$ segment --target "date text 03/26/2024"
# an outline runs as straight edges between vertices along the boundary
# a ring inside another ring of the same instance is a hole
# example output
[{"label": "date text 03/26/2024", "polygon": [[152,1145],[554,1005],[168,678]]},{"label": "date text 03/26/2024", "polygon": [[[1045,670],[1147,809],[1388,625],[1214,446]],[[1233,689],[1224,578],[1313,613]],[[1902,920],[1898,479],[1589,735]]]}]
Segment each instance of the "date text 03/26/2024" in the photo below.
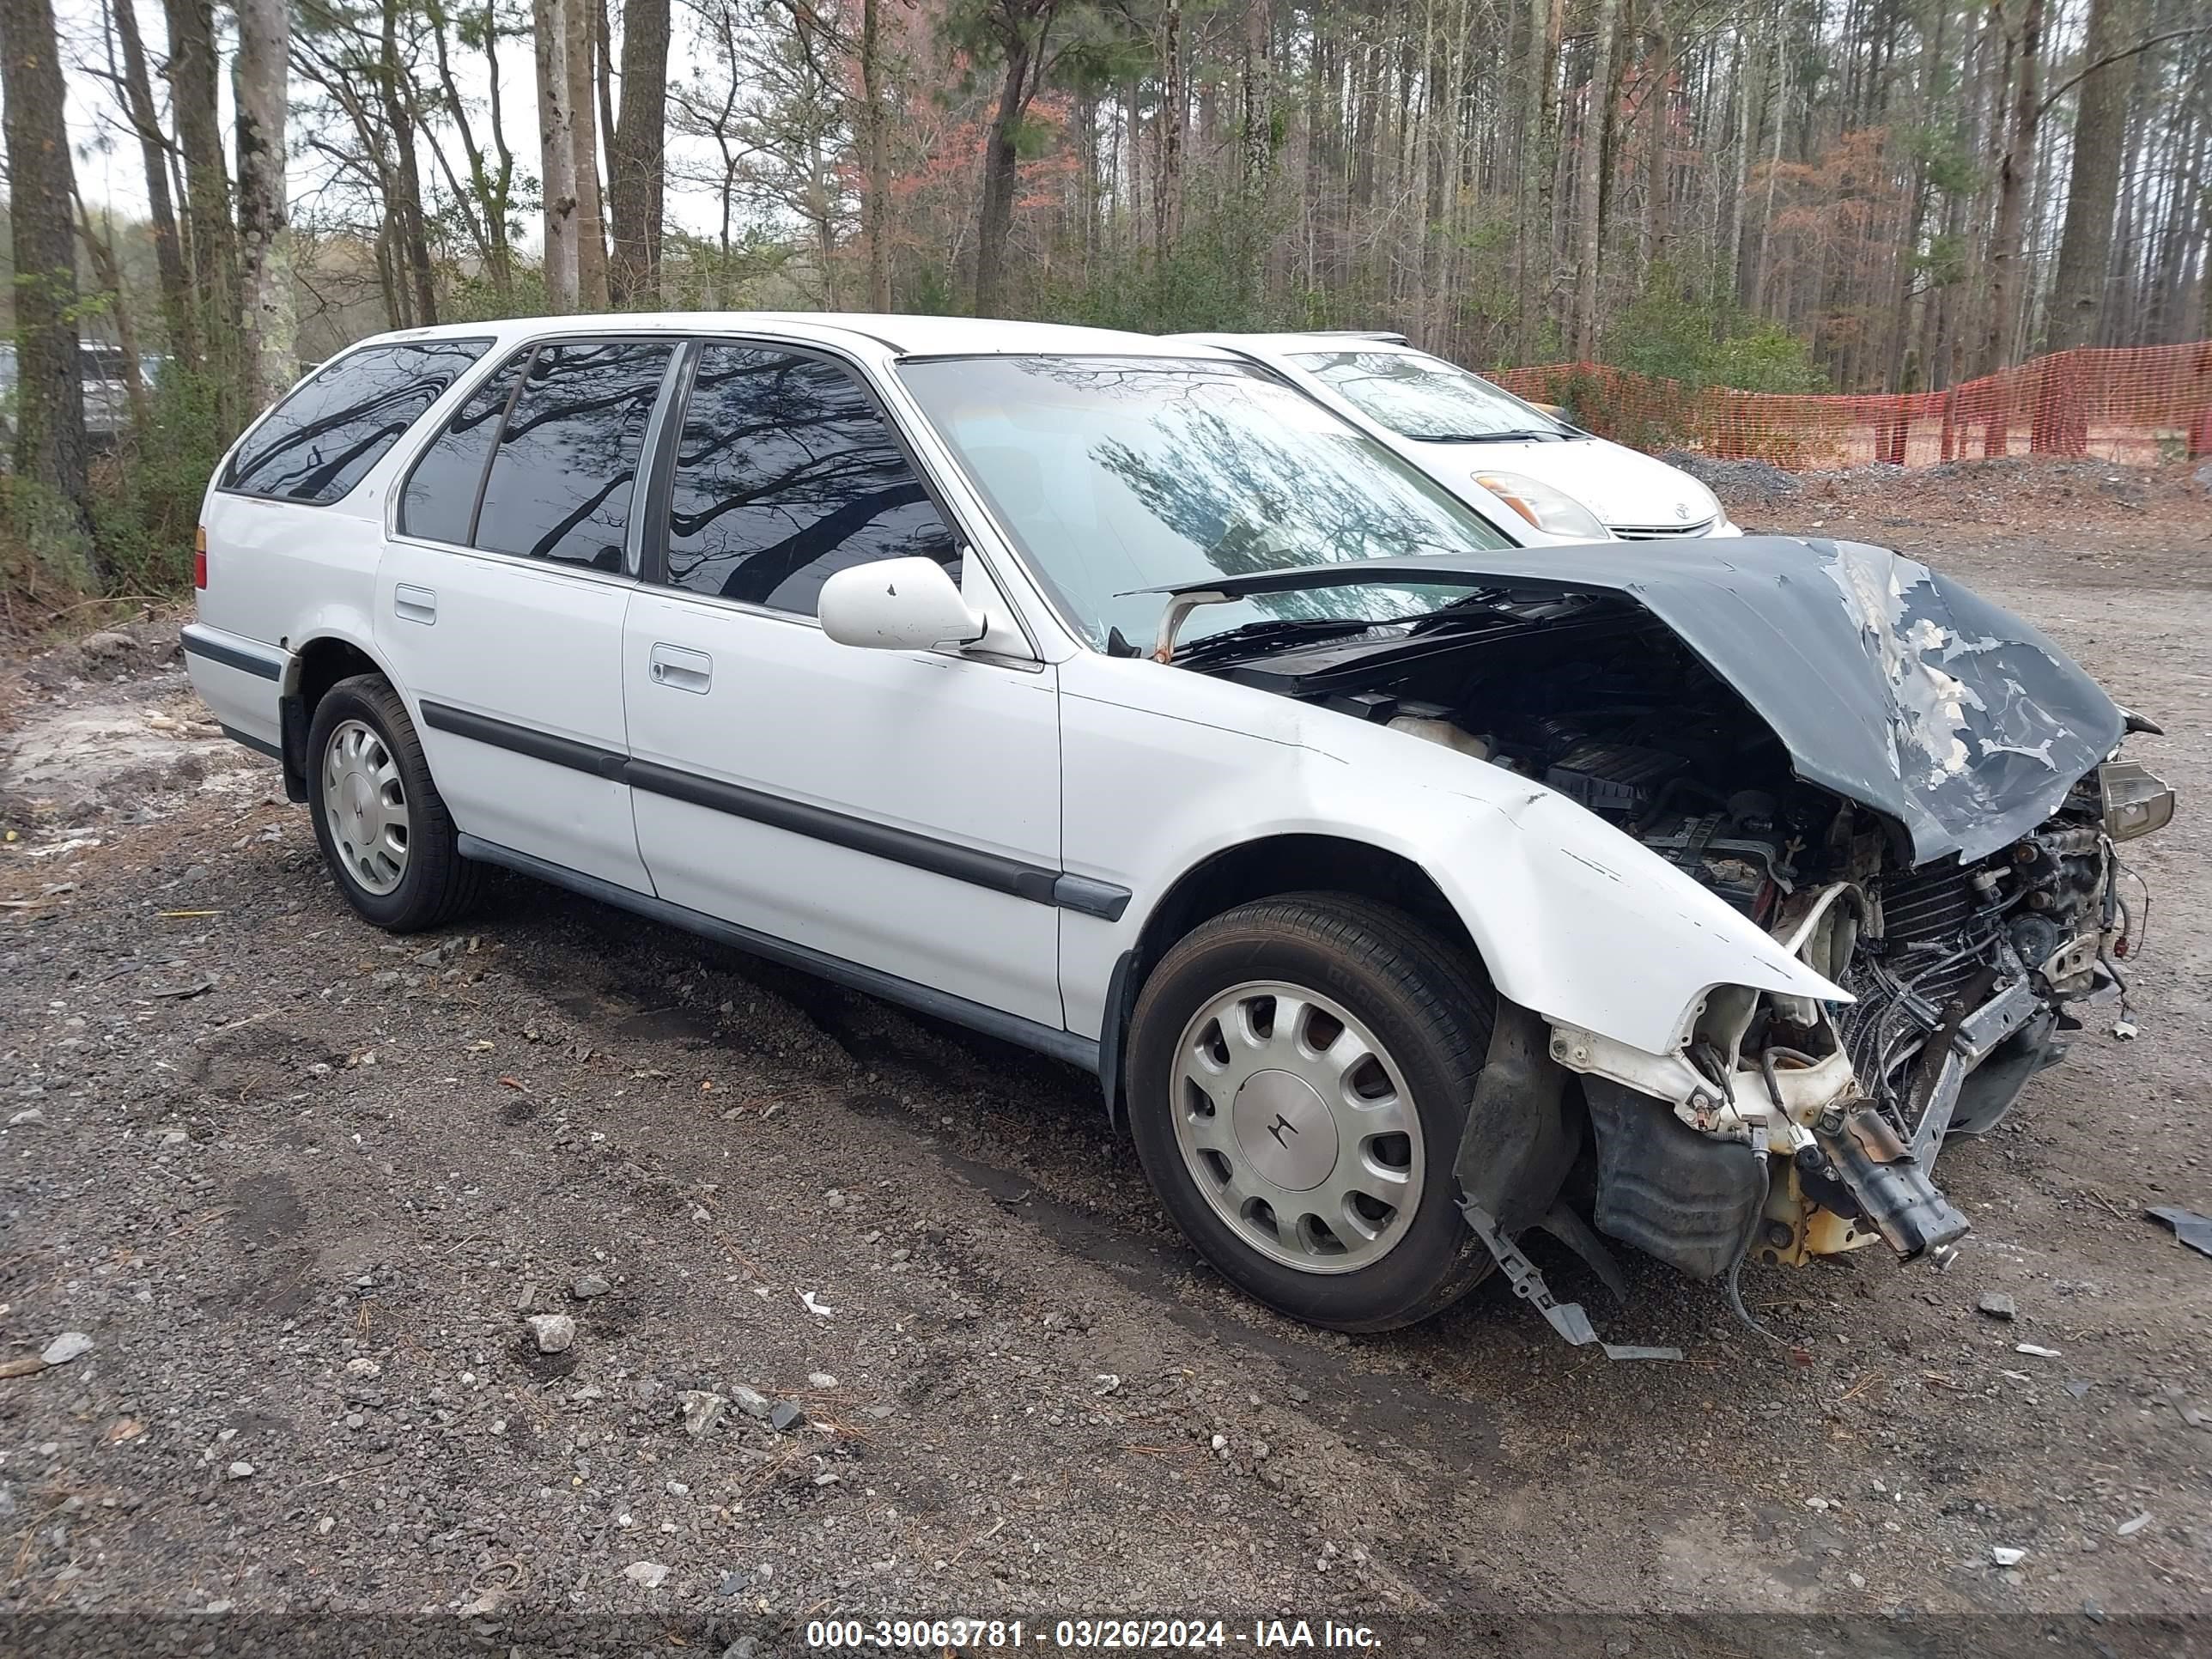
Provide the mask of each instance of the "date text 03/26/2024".
[{"label": "date text 03/26/2024", "polygon": [[1164,1651],[1217,1650],[1242,1647],[1255,1650],[1334,1650],[1342,1651],[1376,1651],[1382,1646],[1378,1634],[1365,1625],[1328,1620],[1260,1619],[1241,1626],[1218,1619],[1063,1619],[1049,1622],[1039,1620],[942,1618],[904,1620],[835,1619],[808,1621],[804,1635],[808,1649],[830,1651],[1016,1650],[1030,1647],[1085,1651]]}]

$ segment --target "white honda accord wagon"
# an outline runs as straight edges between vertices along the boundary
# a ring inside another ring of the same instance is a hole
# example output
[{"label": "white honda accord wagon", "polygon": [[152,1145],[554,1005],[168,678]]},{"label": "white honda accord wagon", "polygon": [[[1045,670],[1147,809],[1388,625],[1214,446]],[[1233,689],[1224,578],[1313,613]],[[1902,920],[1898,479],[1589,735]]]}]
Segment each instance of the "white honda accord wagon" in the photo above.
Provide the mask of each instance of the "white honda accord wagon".
[{"label": "white honda accord wagon", "polygon": [[1857,544],[1753,539],[1692,547],[1518,547],[1387,447],[1266,369],[1218,349],[1100,331],[974,319],[722,314],[519,320],[386,335],[336,356],[238,441],[204,499],[198,616],[183,636],[194,684],[232,736],[279,759],[345,900],[372,924],[402,933],[453,922],[499,866],[1059,1057],[1097,1073],[1164,1204],[1223,1273],[1279,1309],[1343,1329],[1395,1327],[1442,1308],[1495,1266],[1574,1340],[1592,1334],[1513,1242],[1540,1224],[1610,1275],[1609,1237],[1705,1279],[1883,1240],[1905,1255],[1945,1249],[1967,1225],[1929,1176],[1947,1133],[1989,1127],[2057,1051],[2061,1007],[2116,992],[2129,927],[2116,848],[2171,815],[2172,794],[2116,749],[2140,728],[2034,629],[1907,558]]}]

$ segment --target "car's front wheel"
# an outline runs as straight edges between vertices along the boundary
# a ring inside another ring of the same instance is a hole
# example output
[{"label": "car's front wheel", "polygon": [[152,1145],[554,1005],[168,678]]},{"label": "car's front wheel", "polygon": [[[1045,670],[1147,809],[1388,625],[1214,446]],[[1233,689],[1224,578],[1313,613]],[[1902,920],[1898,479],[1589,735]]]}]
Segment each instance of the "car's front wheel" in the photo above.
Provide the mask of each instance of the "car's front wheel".
[{"label": "car's front wheel", "polygon": [[345,899],[365,919],[393,933],[410,933],[443,925],[461,915],[477,896],[483,867],[460,857],[456,829],[431,778],[416,733],[398,693],[384,678],[367,673],[340,681],[317,703],[308,738],[309,801],[319,846]]},{"label": "car's front wheel", "polygon": [[1492,1261],[1458,1212],[1453,1169],[1494,1009],[1494,996],[1478,967],[1401,912],[1346,895],[1303,894],[1247,904],[1204,923],[1170,950],[1147,980],[1132,1018],[1127,1077],[1131,1129],[1151,1183],[1184,1232],[1213,1266],[1249,1294],[1297,1318],[1346,1330],[1381,1330],[1411,1323],[1449,1305],[1486,1273]]}]

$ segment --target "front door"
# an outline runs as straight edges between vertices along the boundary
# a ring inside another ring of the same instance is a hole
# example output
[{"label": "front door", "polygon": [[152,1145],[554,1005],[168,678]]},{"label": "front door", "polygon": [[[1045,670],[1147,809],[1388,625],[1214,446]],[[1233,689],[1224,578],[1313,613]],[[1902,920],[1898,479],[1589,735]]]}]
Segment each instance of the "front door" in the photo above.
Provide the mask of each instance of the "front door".
[{"label": "front door", "polygon": [[860,562],[920,554],[956,566],[958,542],[864,387],[845,365],[781,348],[709,343],[700,349],[676,450],[662,580],[641,587],[628,612],[623,663],[634,807],[641,849],[659,896],[793,945],[1060,1030],[1054,882],[1060,870],[1057,708],[1053,670],[945,653],[866,650],[830,641],[815,621],[815,599],[828,574]]}]

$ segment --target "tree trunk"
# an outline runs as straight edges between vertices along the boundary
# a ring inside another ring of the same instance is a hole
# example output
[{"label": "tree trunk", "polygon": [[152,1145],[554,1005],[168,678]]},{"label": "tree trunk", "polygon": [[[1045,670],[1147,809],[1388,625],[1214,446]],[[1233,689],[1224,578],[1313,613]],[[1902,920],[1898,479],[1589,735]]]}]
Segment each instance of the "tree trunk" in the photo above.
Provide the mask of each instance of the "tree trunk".
[{"label": "tree trunk", "polygon": [[[2096,343],[2105,297],[2129,103],[2140,58],[2135,54],[2089,71],[2081,87],[2065,214],[2050,314],[2048,344],[2054,350]],[[2085,62],[2093,65],[2132,40],[2140,27],[2140,10],[2134,0],[2091,0],[2084,51]]]},{"label": "tree trunk", "polygon": [[1613,49],[1620,0],[1598,0],[1588,95],[1582,126],[1577,205],[1577,283],[1573,327],[1574,356],[1578,362],[1595,362],[1599,349],[1598,267],[1602,252],[1605,143],[1613,84]]},{"label": "tree trunk", "polygon": [[296,326],[292,282],[292,245],[286,198],[286,146],[289,25],[286,0],[236,0],[240,40],[234,66],[242,310],[241,395],[244,410],[264,409],[289,387],[296,375]]},{"label": "tree trunk", "polygon": [[667,82],[671,32],[669,0],[626,0],[622,50],[622,79],[618,125],[611,137],[609,167],[614,252],[610,271],[611,298],[619,307],[658,302],[660,281]]},{"label": "tree trunk", "polygon": [[1651,0],[1649,16],[1643,106],[1646,169],[1644,216],[1641,240],[1642,261],[1648,282],[1654,268],[1667,258],[1668,231],[1667,212],[1670,179],[1669,51],[1662,0]]},{"label": "tree trunk", "polygon": [[114,0],[115,28],[122,55],[125,102],[132,128],[138,137],[145,174],[167,348],[179,364],[196,370],[200,365],[200,342],[191,286],[169,185],[167,149],[153,94],[133,0]]},{"label": "tree trunk", "polygon": [[[871,310],[882,314],[892,308],[890,263],[886,220],[890,206],[890,172],[880,33],[880,0],[863,0],[859,67],[863,96],[861,142],[863,170],[862,228],[867,275],[867,302]],[[1086,243],[1095,230],[1095,210],[1086,217]]]},{"label": "tree trunk", "polygon": [[576,202],[567,62],[566,7],[571,0],[533,0],[533,24],[544,207],[544,283],[548,310],[556,314],[574,313],[579,309],[579,271],[576,248]]},{"label": "tree trunk", "polygon": [[73,173],[64,112],[66,94],[50,0],[0,0],[0,100],[3,99],[18,365],[14,460],[16,473],[41,485],[52,499],[19,502],[15,528],[39,550],[83,562],[94,580],[101,580],[88,508],[88,447],[77,330],[78,295],[71,216]]},{"label": "tree trunk", "polygon": [[1553,271],[1552,255],[1553,149],[1557,110],[1556,68],[1560,18],[1558,0],[1527,0],[1525,56],[1522,67],[1522,102],[1517,187],[1517,349],[1525,362],[1533,359],[1538,350]]},{"label": "tree trunk", "polygon": [[1004,267],[1018,179],[1018,131],[1026,102],[1030,49],[1027,36],[1017,31],[1006,45],[1004,77],[987,139],[979,226],[974,309],[977,316],[997,316],[1003,303]]},{"label": "tree trunk", "polygon": [[403,86],[404,70],[398,49],[397,25],[399,0],[383,0],[379,82],[393,154],[395,196],[390,205],[397,218],[404,258],[413,291],[415,324],[429,325],[437,320],[434,276],[428,251],[427,219],[420,182],[411,86]]},{"label": "tree trunk", "polygon": [[[2014,105],[1999,173],[1999,198],[1996,229],[1991,250],[1989,323],[1983,349],[1984,373],[1994,373],[2013,356],[2021,283],[2022,239],[2039,115],[2038,74],[2045,0],[2027,0],[2018,43]],[[2008,441],[2007,400],[2002,395],[1993,398],[1984,453],[2002,456],[2007,450]]]},{"label": "tree trunk", "polygon": [[213,385],[218,420],[227,435],[242,424],[245,412],[238,408],[240,298],[235,238],[217,107],[217,60],[211,0],[166,0],[173,105],[185,167],[193,287],[201,320],[204,367]]},{"label": "tree trunk", "polygon": [[1182,216],[1182,152],[1188,118],[1188,80],[1184,70],[1182,0],[1165,0],[1160,47],[1161,105],[1158,120],[1159,162],[1155,192],[1156,244],[1163,258],[1170,251],[1180,234]]},{"label": "tree trunk", "polygon": [[1270,107],[1268,48],[1271,0],[1244,0],[1241,62],[1238,75],[1238,251],[1248,289],[1247,301],[1256,308],[1265,292],[1268,242],[1267,204],[1273,156],[1273,114]]},{"label": "tree trunk", "polygon": [[[1724,206],[1726,232],[1722,240],[1723,264],[1728,280],[1727,296],[1733,301],[1740,296],[1744,250],[1744,200],[1748,184],[1750,154],[1754,135],[1749,78],[1753,55],[1747,25],[1740,26],[1735,32],[1730,81],[1735,104],[1733,185]],[[1716,299],[1720,296],[1720,283],[1712,284]]]},{"label": "tree trunk", "polygon": [[599,185],[599,128],[595,102],[594,0],[563,0],[562,9],[565,36],[566,100],[574,185],[575,252],[579,307],[587,312],[605,311],[609,302],[605,220]]}]

